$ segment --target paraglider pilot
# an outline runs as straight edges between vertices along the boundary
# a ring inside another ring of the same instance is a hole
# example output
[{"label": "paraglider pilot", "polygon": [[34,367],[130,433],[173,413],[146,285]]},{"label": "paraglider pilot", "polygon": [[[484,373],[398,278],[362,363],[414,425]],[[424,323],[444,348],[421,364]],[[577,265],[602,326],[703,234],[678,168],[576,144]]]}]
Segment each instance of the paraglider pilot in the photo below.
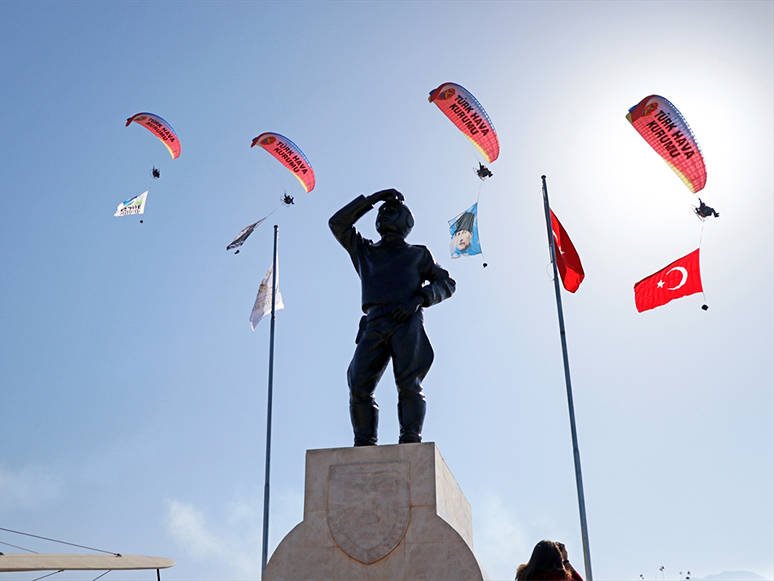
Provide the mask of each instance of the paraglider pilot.
[{"label": "paraglider pilot", "polygon": [[[356,349],[347,372],[350,395],[350,414],[355,446],[377,445],[378,409],[374,394],[376,387],[391,358],[399,396],[398,415],[401,428],[399,443],[421,442],[421,432],[427,407],[421,383],[433,363],[433,351],[424,328],[423,308],[435,305],[453,294],[456,284],[447,271],[436,263],[430,251],[424,246],[408,244],[405,239],[414,225],[413,215],[404,203],[404,196],[396,190],[388,188],[366,197],[359,196],[332,216],[329,225],[335,237],[347,251],[361,280],[361,299],[363,312],[356,340]],[[377,212],[376,228],[382,238],[376,243],[363,237],[354,226],[355,222],[380,202],[384,202]]]},{"label": "paraglider pilot", "polygon": [[479,168],[475,171],[479,178],[483,181],[489,177],[493,176],[492,172],[485,166],[479,162]]},{"label": "paraglider pilot", "polygon": [[693,208],[696,214],[703,222],[706,218],[713,217],[719,217],[719,213],[715,212],[714,208],[708,206],[699,198],[700,206],[697,208]]}]

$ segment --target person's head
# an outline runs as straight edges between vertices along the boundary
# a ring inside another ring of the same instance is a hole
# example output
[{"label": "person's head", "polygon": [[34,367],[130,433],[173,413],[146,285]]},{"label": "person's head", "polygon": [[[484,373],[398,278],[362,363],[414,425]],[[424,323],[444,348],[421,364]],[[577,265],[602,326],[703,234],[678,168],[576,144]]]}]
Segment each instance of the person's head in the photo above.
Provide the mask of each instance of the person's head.
[{"label": "person's head", "polygon": [[381,205],[378,211],[376,221],[376,229],[379,234],[383,236],[390,235],[397,235],[402,238],[406,238],[414,226],[414,218],[409,208],[404,204],[396,200],[388,200]]},{"label": "person's head", "polygon": [[464,252],[471,246],[472,234],[470,231],[464,230],[459,230],[454,234],[453,241],[453,247],[460,252]]},{"label": "person's head", "polygon": [[517,570],[516,580],[521,581],[528,581],[552,578],[553,579],[566,577],[566,571],[563,565],[563,558],[561,550],[556,542],[549,540],[542,540],[535,545],[531,556],[529,562],[520,566]]},{"label": "person's head", "polygon": [[471,246],[472,240],[472,233],[475,219],[475,215],[471,212],[465,212],[455,221],[454,228],[454,232],[452,242],[452,247],[462,253],[466,251]]}]

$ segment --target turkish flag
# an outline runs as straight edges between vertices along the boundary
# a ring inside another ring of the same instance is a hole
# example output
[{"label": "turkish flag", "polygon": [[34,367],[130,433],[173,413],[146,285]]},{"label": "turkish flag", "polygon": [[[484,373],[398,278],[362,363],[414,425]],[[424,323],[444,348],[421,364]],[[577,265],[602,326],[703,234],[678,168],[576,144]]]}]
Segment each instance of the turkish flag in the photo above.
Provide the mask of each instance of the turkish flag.
[{"label": "turkish flag", "polygon": [[703,291],[700,274],[699,248],[693,252],[673,262],[661,270],[635,284],[634,288],[636,308],[640,312],[663,305],[674,299]]},{"label": "turkish flag", "polygon": [[550,209],[553,236],[554,240],[556,259],[556,265],[565,288],[569,292],[574,293],[579,287],[585,276],[580,259],[567,233],[553,212],[554,211]]}]

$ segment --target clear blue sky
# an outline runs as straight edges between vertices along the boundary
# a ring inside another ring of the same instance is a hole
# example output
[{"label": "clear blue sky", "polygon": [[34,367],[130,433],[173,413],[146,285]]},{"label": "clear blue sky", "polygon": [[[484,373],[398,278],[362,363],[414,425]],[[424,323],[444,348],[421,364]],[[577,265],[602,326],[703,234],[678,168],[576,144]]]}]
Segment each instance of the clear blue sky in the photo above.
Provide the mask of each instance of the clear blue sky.
[{"label": "clear blue sky", "polygon": [[[437,359],[424,385],[429,404],[424,440],[435,442],[473,507],[476,554],[494,580],[510,579],[540,538],[561,539],[580,570],[582,553],[562,363],[539,180],[546,174],[553,207],[575,243],[588,276],[577,293],[563,295],[594,570],[596,579],[678,579],[745,570],[774,580],[774,208],[774,6],[773,2],[8,2],[0,3],[0,104],[4,113],[0,157],[3,208],[0,217],[0,526],[122,553],[172,557],[178,564],[162,574],[168,581],[259,578],[269,320],[251,332],[248,317],[259,284],[271,262],[272,224],[280,225],[280,284],[286,307],[277,317],[271,548],[302,518],[304,451],[351,445],[345,374],[359,317],[359,282],[348,258],[327,229],[328,216],[356,196],[393,186],[403,192],[418,222],[408,241],[426,245],[459,283],[455,297],[425,312]],[[705,154],[709,181],[700,196],[722,216],[703,225],[690,211],[695,198],[625,120],[627,109],[654,92],[672,101],[689,121]],[[474,176],[478,152],[427,99],[428,92],[447,80],[466,86],[486,108],[500,136],[501,157],[490,166],[495,176],[483,184]],[[635,312],[632,284],[695,249],[700,242],[705,297],[694,295],[642,314]],[[285,134],[304,150],[317,174],[317,188],[307,196],[293,177],[249,142],[264,130]],[[480,187],[480,234],[488,268],[477,258],[449,259],[447,221],[476,202]],[[142,110],[169,120],[183,142],[177,161],[147,130],[124,121]],[[397,442],[396,393],[388,374],[378,388],[382,444]],[[144,220],[112,217],[118,203],[150,189]],[[224,249],[241,228],[277,209],[235,256]],[[45,553],[70,549],[0,532],[0,540]],[[366,236],[376,236],[370,214],[358,224]],[[283,192],[295,196],[295,206],[278,208]]]}]

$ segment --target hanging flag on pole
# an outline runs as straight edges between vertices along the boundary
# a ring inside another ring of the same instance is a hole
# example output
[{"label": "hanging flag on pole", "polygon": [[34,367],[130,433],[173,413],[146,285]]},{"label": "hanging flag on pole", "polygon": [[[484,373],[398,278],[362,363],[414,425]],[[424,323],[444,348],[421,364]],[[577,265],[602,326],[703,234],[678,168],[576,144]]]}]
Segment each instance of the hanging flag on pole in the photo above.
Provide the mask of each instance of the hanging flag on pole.
[{"label": "hanging flag on pole", "polygon": [[450,247],[451,258],[455,259],[461,256],[470,256],[482,254],[479,238],[477,215],[477,203],[472,206],[451,220],[448,221],[451,238]]},{"label": "hanging flag on pole", "polygon": [[258,226],[267,218],[264,218],[252,224],[251,224],[244,228],[226,248],[228,250],[241,247],[241,246],[255,229]]},{"label": "hanging flag on pole", "polygon": [[143,215],[148,191],[145,192],[126,201],[118,205],[117,210],[114,216],[118,217],[122,216],[139,214]]},{"label": "hanging flag on pole", "polygon": [[[272,305],[272,301],[271,282],[273,274],[273,264],[260,284],[259,289],[250,317],[251,327],[253,331],[264,316],[271,313]],[[277,268],[275,311],[284,308],[281,293],[279,292],[278,271]]]},{"label": "hanging flag on pole", "polygon": [[[558,243],[564,240],[557,240],[556,228],[553,223],[555,217],[550,209],[546,179],[545,175],[541,176],[543,193],[544,209],[548,245],[553,268],[553,282],[556,300],[560,339],[562,347],[565,381],[569,413],[578,500],[586,575],[586,581],[593,581],[592,573],[585,504],[585,496],[583,490],[580,456],[577,434],[567,345],[559,281],[558,266]],[[567,242],[569,239],[564,232]]]},{"label": "hanging flag on pole", "polygon": [[703,291],[700,274],[699,248],[691,253],[675,261],[654,274],[643,279],[634,285],[635,300],[637,311],[642,312],[666,304],[672,300]]},{"label": "hanging flag on pole", "polygon": [[585,275],[580,259],[567,233],[552,210],[550,211],[552,231],[556,250],[556,263],[564,288],[571,293],[575,293],[584,279]]}]

